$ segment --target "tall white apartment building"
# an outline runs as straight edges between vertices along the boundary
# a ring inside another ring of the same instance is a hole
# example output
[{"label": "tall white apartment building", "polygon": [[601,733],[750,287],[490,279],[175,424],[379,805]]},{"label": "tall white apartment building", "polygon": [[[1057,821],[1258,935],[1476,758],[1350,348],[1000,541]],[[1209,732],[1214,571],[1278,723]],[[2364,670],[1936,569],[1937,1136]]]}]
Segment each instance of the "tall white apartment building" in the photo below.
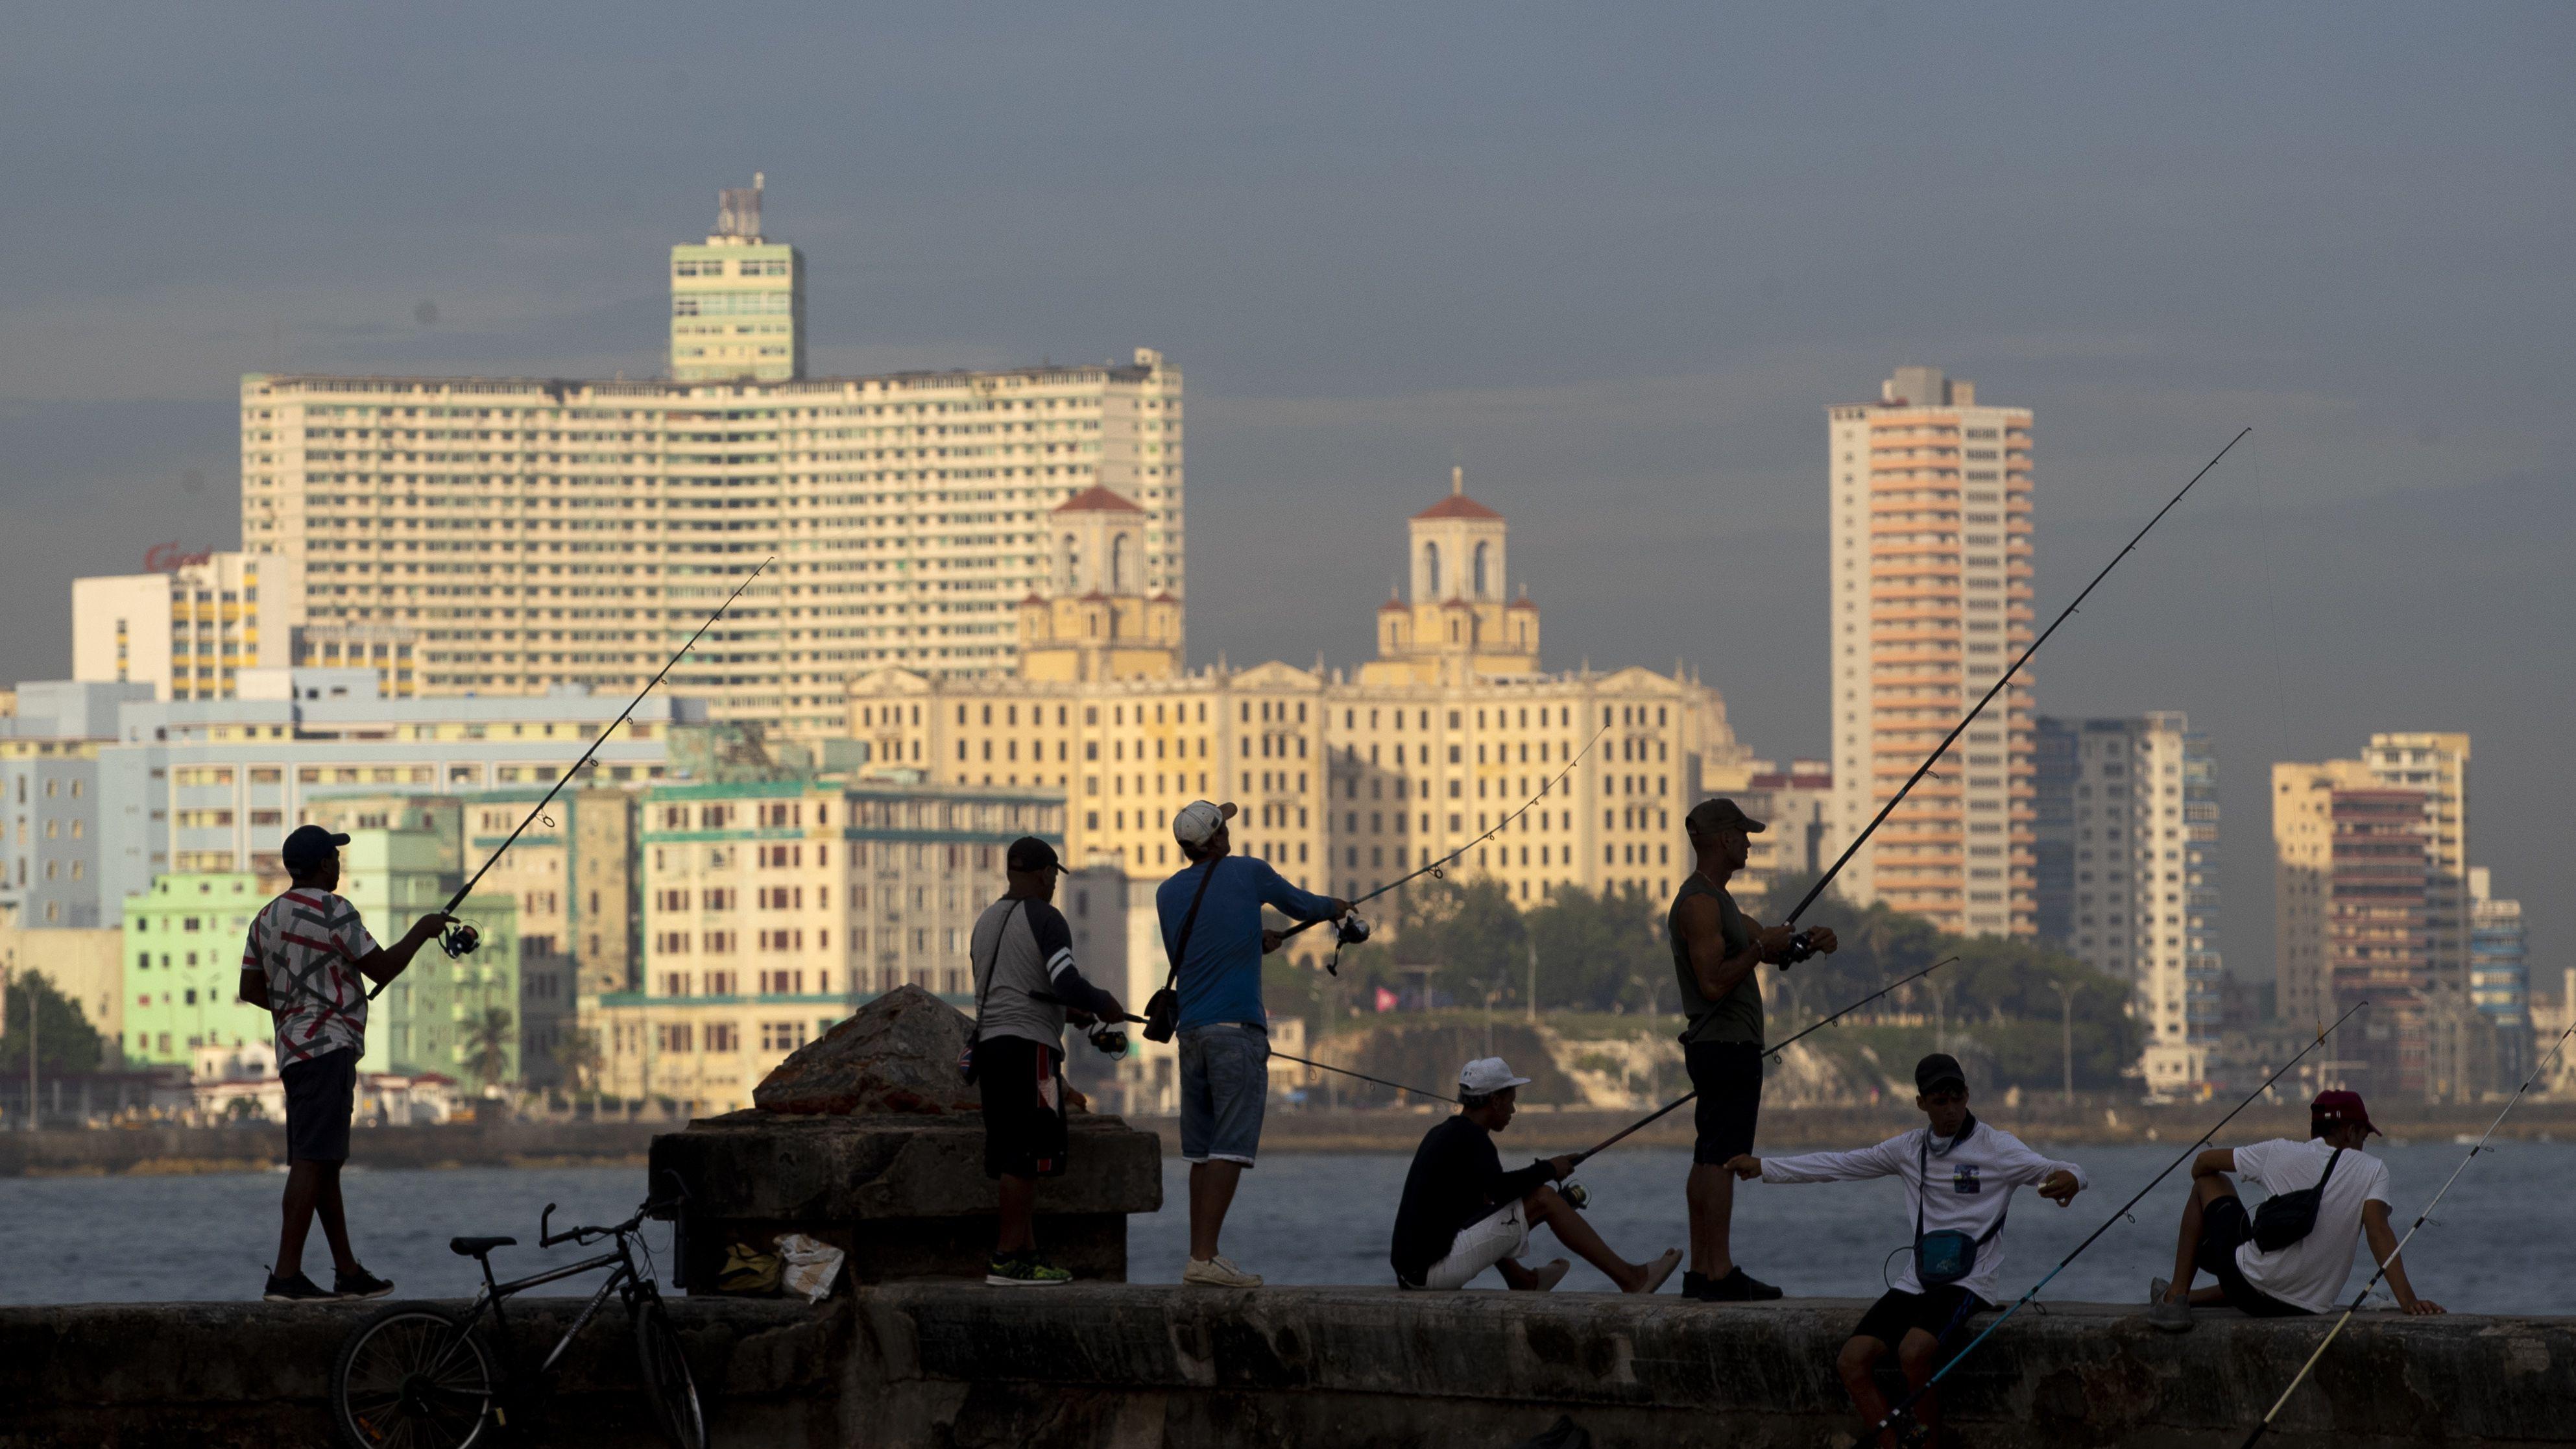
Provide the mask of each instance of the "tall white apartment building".
[{"label": "tall white apartment building", "polygon": [[[1854,839],[2032,637],[2031,411],[1976,404],[1973,385],[1930,367],[1899,367],[1874,402],[1828,407],[1833,768],[1839,838]],[[1836,882],[1846,896],[1926,917],[1945,930],[1970,935],[2028,935],[2035,931],[2031,689],[2022,674],[1882,826]]]},{"label": "tall white apartment building", "polygon": [[2218,949],[2216,853],[2219,827],[2214,756],[2180,711],[2125,718],[2038,721],[2038,731],[2062,747],[2047,751],[2049,766],[2038,782],[2043,824],[2041,898],[2063,898],[2062,916],[2041,933],[2097,970],[2132,982],[2131,1014],[2146,1030],[2141,1066],[2149,1089],[2178,1092],[2208,1081],[2223,1022],[2223,961]]},{"label": "tall white apartment building", "polygon": [[[638,381],[249,374],[242,383],[242,548],[303,566],[306,625],[345,637],[409,639],[420,695],[538,694],[560,685],[635,690],[764,559],[775,562],[669,676],[673,691],[706,699],[716,715],[811,739],[846,735],[846,683],[868,669],[897,665],[937,677],[1008,673],[1017,659],[1016,606],[1048,579],[1045,513],[1081,491],[1103,486],[1142,510],[1139,582],[1179,598],[1183,593],[1183,377],[1150,348],[1126,362],[836,378],[767,375],[775,359],[684,355],[715,336],[677,331],[683,302],[707,318],[711,298],[792,298],[800,277],[790,249],[762,238],[753,233],[674,249],[674,379]],[[774,259],[787,258],[787,276],[707,278],[704,267]],[[792,334],[744,333],[746,347],[803,346]]]},{"label": "tall white apartment building", "polygon": [[160,701],[234,698],[240,670],[291,666],[293,634],[302,610],[300,568],[293,558],[233,552],[211,552],[170,560],[167,567],[143,574],[78,578],[72,583],[73,680],[88,683],[149,683]]}]

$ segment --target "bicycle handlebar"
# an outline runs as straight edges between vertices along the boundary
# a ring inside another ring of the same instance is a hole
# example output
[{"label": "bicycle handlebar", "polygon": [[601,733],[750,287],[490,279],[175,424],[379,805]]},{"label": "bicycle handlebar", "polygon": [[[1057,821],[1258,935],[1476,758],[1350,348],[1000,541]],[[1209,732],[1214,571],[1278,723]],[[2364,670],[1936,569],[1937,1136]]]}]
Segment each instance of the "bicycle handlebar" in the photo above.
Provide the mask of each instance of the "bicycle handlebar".
[{"label": "bicycle handlebar", "polygon": [[608,1226],[594,1225],[569,1228],[561,1235],[550,1232],[550,1215],[559,1205],[549,1202],[541,1214],[540,1246],[548,1247],[565,1242],[586,1243],[603,1237],[638,1232],[644,1221],[682,1205],[687,1197],[684,1187],[675,1198],[647,1199],[629,1219],[622,1223]]}]

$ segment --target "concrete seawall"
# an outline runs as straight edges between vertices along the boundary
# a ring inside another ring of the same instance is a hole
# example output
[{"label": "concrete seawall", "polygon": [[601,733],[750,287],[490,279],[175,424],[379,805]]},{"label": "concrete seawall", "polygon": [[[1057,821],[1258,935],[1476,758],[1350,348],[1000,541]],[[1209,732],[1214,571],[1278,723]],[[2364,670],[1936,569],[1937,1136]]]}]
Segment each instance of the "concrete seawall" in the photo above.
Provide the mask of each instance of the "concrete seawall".
[{"label": "concrete seawall", "polygon": [[[1061,1445],[1097,1449],[1398,1445],[1413,1449],[1505,1449],[1569,1415],[1603,1449],[1671,1449],[1674,1445],[1817,1446],[1839,1443],[1850,1422],[1832,1360],[1863,1304],[1829,1299],[1723,1307],[1602,1295],[1406,1294],[1380,1289],[1271,1289],[1247,1293],[1103,1284],[1028,1291],[919,1280],[864,1289],[821,1306],[697,1299],[672,1303],[724,1445],[913,1446]],[[321,1442],[326,1374],[343,1335],[372,1308],[244,1304],[0,1309],[0,1447],[263,1445]],[[2314,1346],[2325,1326],[2209,1313],[2189,1336],[2159,1335],[2126,1308],[2064,1304],[2018,1316],[1953,1380],[1948,1417],[1977,1446],[2234,1446]],[[2417,1321],[2368,1314],[2339,1339],[2270,1442],[2302,1449],[2568,1443],[2576,1417],[2576,1320],[2466,1316]],[[593,1326],[522,1441],[571,1446],[654,1443],[632,1412],[633,1361],[621,1314]],[[553,1303],[521,1343],[550,1342],[571,1306]]]}]

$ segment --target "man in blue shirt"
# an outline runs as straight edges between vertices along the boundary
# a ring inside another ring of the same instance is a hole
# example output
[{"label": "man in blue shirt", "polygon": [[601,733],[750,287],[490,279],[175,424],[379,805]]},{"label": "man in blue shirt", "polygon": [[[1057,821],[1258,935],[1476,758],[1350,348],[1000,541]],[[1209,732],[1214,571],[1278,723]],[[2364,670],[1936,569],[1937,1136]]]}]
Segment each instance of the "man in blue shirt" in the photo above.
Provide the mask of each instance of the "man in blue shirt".
[{"label": "man in blue shirt", "polygon": [[1244,1169],[1254,1162],[1266,1103],[1268,1046],[1261,986],[1261,958],[1279,943],[1261,926],[1264,903],[1299,921],[1341,917],[1351,904],[1297,889],[1259,858],[1232,858],[1229,828],[1236,806],[1197,800],[1174,816],[1173,831],[1190,865],[1166,881],[1157,891],[1157,911],[1167,955],[1175,962],[1182,1152],[1190,1170],[1190,1257],[1182,1281],[1205,1286],[1252,1288],[1263,1282],[1218,1253],[1220,1231]]}]

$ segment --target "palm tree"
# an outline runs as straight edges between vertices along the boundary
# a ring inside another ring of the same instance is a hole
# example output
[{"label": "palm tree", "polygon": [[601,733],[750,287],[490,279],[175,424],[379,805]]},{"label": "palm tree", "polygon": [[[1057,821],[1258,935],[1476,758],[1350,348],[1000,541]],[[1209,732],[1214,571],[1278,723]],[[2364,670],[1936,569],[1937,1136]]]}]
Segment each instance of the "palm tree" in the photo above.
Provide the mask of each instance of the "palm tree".
[{"label": "palm tree", "polygon": [[553,1062],[578,1095],[588,1095],[594,1090],[593,1082],[603,1063],[596,1030],[575,1029],[560,1037],[550,1052]]},{"label": "palm tree", "polygon": [[486,1088],[498,1086],[508,1065],[509,1054],[515,1039],[514,1016],[506,1008],[489,1007],[478,1018],[470,1019],[461,1039],[470,1067]]}]

